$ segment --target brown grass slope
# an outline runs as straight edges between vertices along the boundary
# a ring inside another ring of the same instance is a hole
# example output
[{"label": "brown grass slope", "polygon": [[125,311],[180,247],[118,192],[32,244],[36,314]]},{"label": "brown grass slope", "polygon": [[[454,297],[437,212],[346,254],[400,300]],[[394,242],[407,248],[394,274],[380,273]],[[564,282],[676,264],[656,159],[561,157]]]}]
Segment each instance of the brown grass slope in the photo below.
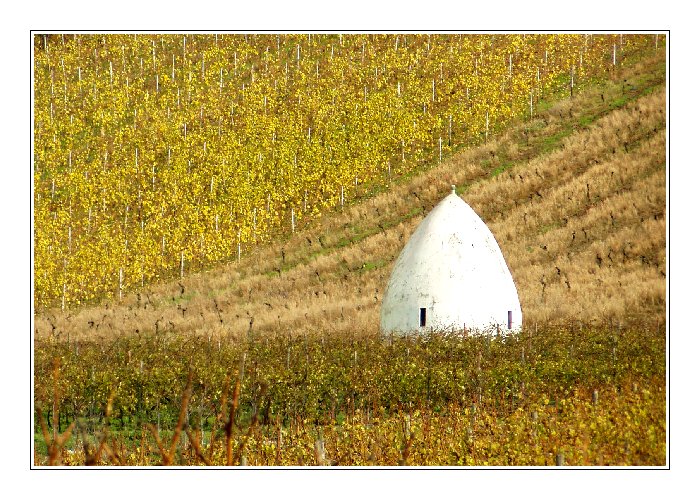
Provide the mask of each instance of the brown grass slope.
[{"label": "brown grass slope", "polygon": [[461,152],[428,171],[393,184],[386,191],[329,214],[296,233],[259,248],[241,261],[169,283],[152,286],[114,302],[68,311],[45,310],[35,314],[36,336],[60,335],[100,337],[118,334],[175,331],[206,335],[291,334],[316,330],[374,334],[378,330],[380,303],[394,260],[421,219],[448,193],[451,183],[490,227],[500,245],[517,285],[526,323],[557,321],[664,323],[666,305],[666,120],[665,59],[661,54],[618,73],[615,79],[543,108],[530,120],[515,125],[493,140]]}]

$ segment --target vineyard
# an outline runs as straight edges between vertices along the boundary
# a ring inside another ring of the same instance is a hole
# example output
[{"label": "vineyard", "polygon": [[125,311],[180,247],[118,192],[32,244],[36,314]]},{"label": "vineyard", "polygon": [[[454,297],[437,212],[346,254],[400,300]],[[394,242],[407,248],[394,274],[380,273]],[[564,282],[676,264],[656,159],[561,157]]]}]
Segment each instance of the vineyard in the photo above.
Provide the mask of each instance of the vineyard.
[{"label": "vineyard", "polygon": [[36,35],[34,53],[34,135],[35,306],[70,306],[116,296],[151,283],[205,269],[216,263],[235,260],[278,233],[292,233],[307,221],[358,197],[384,189],[392,180],[429,168],[465,146],[481,143],[518,117],[532,116],[541,98],[562,87],[572,94],[582,83],[613,74],[645,50],[659,49],[657,35],[88,35]]},{"label": "vineyard", "polygon": [[[666,60],[664,36],[647,35],[397,35],[80,35],[35,36],[35,265],[33,465],[124,466],[420,466],[667,466],[666,223]],[[379,309],[393,262],[420,221],[448,192],[451,184],[488,225],[499,244],[517,286],[525,322],[522,334],[504,337],[433,334],[425,338],[380,338]]]},{"label": "vineyard", "polygon": [[35,448],[36,464],[103,465],[341,465],[665,465],[665,332],[647,328],[610,330],[573,327],[528,331],[516,338],[434,336],[430,338],[381,341],[375,336],[346,337],[318,332],[315,336],[277,337],[238,342],[210,338],[163,334],[118,339],[108,343],[80,342],[43,342],[36,345],[35,395],[39,403],[36,426],[43,429],[45,442]]}]

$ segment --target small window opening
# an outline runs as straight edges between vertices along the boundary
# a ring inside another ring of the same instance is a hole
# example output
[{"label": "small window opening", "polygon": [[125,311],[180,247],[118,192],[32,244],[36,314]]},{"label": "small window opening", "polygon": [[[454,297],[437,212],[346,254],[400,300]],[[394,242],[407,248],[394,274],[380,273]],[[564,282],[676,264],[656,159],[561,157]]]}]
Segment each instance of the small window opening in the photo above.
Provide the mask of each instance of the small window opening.
[{"label": "small window opening", "polygon": [[512,329],[512,312],[510,309],[508,312],[508,329]]},{"label": "small window opening", "polygon": [[420,308],[420,325],[421,327],[425,327],[426,325],[426,308]]}]

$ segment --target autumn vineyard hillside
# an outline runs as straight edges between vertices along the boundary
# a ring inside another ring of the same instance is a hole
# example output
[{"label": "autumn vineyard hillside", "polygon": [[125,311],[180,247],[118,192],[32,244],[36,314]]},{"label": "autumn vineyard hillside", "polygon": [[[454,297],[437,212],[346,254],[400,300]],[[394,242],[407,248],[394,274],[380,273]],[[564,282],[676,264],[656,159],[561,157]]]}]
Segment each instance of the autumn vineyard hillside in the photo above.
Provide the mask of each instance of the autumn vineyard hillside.
[{"label": "autumn vineyard hillside", "polygon": [[[664,35],[80,35],[35,36],[34,336],[35,465],[666,465],[666,52]],[[525,324],[522,334],[505,338],[433,335],[424,339],[378,337],[379,308],[394,259],[424,216],[449,192],[450,186],[484,219],[499,243],[518,288]]]},{"label": "autumn vineyard hillside", "polygon": [[556,86],[576,88],[590,79],[605,77],[646,49],[659,46],[654,35],[454,35],[36,35],[34,52],[35,294],[37,306],[72,305],[131,290],[162,279],[201,270],[251,251],[255,244],[300,224],[396,178],[440,161],[461,147],[482,142],[512,120],[526,115]]}]

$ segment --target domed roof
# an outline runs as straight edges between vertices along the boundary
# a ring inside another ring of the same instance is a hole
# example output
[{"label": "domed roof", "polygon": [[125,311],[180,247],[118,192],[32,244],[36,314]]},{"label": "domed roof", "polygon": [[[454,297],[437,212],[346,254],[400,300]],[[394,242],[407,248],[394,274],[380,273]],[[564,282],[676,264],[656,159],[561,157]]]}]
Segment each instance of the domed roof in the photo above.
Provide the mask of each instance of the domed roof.
[{"label": "domed roof", "polygon": [[516,288],[499,246],[490,230],[475,212],[456,194],[453,186],[452,192],[435,207],[418,226],[396,261],[383,298],[380,327],[383,334],[413,332],[433,329],[438,330],[468,329],[495,330],[520,329],[522,322],[522,315]]}]

